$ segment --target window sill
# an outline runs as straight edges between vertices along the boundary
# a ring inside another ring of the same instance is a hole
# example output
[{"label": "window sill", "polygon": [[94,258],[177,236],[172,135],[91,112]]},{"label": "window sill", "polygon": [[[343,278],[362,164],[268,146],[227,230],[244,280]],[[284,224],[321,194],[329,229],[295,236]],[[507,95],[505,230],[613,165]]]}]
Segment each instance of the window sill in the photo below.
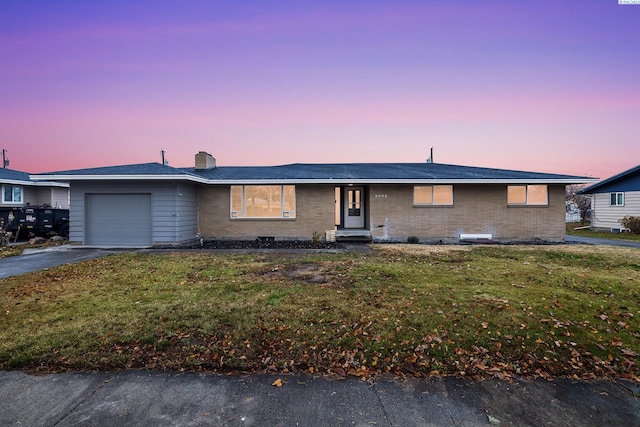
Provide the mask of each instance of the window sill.
[{"label": "window sill", "polygon": [[233,221],[294,221],[297,219],[294,217],[287,217],[289,218],[284,217],[280,218],[281,217],[248,217],[250,218],[244,217],[230,217],[229,219]]},{"label": "window sill", "polygon": [[413,204],[412,206],[415,208],[452,208],[455,206],[452,204],[444,204],[440,205],[436,204]]}]

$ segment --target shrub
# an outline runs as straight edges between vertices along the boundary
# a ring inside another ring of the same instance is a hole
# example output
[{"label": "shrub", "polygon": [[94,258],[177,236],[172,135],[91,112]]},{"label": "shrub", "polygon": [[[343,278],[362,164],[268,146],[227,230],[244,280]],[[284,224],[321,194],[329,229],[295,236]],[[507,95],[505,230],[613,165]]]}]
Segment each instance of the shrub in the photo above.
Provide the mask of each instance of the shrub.
[{"label": "shrub", "polygon": [[419,242],[419,238],[415,236],[409,236],[407,240],[407,243],[412,244],[418,244]]},{"label": "shrub", "polygon": [[621,225],[626,228],[630,229],[631,233],[638,234],[640,234],[640,217],[628,216],[626,216],[620,220]]}]

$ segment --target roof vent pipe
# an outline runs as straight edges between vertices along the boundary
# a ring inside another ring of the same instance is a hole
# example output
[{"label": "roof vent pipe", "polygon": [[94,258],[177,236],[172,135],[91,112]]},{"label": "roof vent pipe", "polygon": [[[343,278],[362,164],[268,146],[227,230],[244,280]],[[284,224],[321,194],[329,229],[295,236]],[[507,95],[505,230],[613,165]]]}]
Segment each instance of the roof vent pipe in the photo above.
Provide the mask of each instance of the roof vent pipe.
[{"label": "roof vent pipe", "polygon": [[209,169],[216,168],[216,159],[211,155],[203,151],[201,151],[195,155],[195,170],[205,170]]},{"label": "roof vent pipe", "polygon": [[427,158],[427,163],[433,163],[433,147],[431,147],[430,150],[430,155],[428,159]]}]

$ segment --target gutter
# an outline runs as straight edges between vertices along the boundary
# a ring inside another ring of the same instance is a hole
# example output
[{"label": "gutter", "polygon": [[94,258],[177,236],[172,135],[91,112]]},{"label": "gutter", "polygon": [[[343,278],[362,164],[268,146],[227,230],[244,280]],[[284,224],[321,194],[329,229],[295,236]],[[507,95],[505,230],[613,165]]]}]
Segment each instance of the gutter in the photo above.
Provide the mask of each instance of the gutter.
[{"label": "gutter", "polygon": [[379,184],[497,184],[563,184],[567,185],[594,182],[598,179],[588,178],[582,179],[578,178],[554,179],[430,179],[426,178],[418,179],[366,179],[344,178],[335,179],[329,178],[313,179],[208,179],[201,177],[185,175],[32,175],[30,179],[37,180],[86,181],[102,181],[106,180],[115,181],[134,180],[173,181],[180,180],[213,185],[266,185],[270,184],[279,185],[311,184],[356,185]]}]

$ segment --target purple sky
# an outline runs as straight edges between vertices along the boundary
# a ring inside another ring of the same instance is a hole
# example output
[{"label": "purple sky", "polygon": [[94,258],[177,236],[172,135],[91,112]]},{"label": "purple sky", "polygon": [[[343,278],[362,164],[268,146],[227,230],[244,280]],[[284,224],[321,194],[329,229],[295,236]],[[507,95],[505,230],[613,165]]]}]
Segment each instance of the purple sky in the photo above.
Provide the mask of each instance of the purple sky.
[{"label": "purple sky", "polygon": [[269,165],[302,162],[423,162],[433,146],[435,162],[606,177],[640,164],[640,5],[618,5],[617,0],[453,1],[165,1],[46,1],[4,1],[0,13],[0,148],[7,149],[12,169],[36,172],[158,161],[163,148],[172,167],[192,166],[195,152],[208,151],[223,165]]}]

